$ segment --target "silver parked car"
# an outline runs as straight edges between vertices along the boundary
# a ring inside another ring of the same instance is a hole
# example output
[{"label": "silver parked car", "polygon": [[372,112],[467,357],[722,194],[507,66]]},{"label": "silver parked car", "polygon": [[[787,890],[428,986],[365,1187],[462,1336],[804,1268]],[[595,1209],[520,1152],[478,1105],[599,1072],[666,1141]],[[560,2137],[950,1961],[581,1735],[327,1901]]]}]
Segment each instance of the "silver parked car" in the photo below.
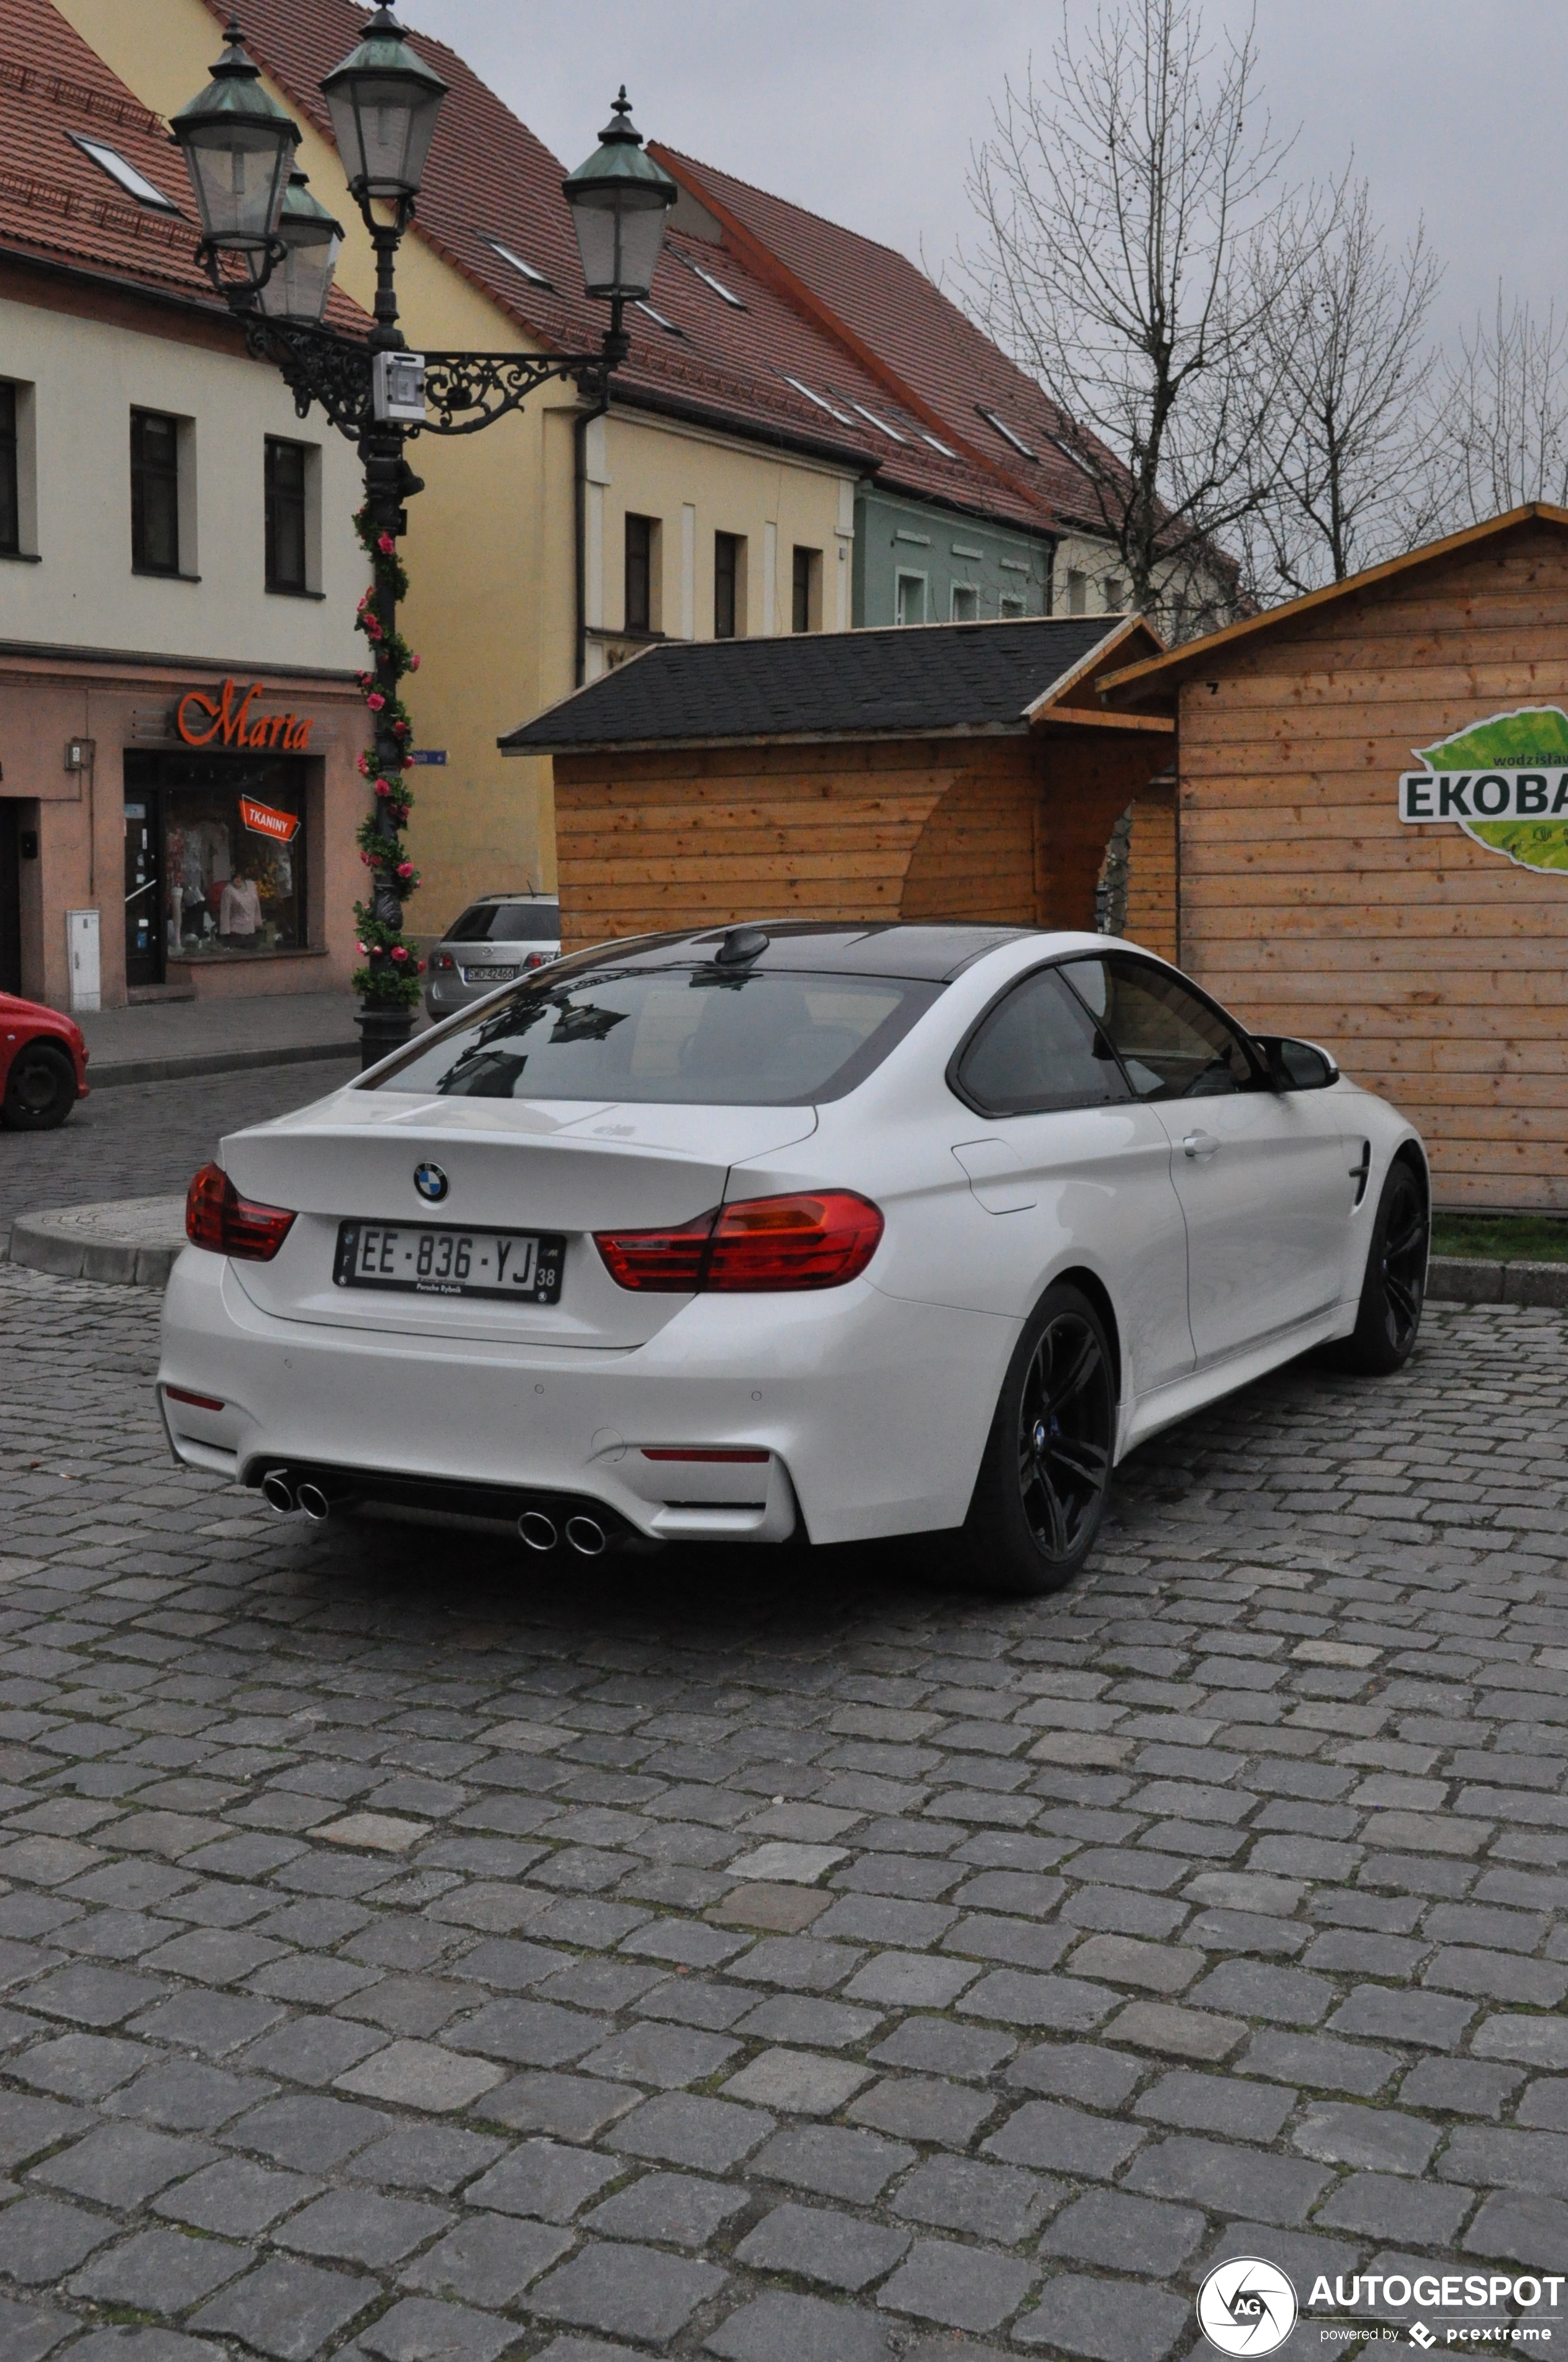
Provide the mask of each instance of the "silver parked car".
[{"label": "silver parked car", "polygon": [[460,1010],[496,988],[556,959],[560,954],[560,905],[554,897],[528,893],[486,896],[470,905],[435,946],[428,961],[425,1003],[432,1019],[440,1019]]}]

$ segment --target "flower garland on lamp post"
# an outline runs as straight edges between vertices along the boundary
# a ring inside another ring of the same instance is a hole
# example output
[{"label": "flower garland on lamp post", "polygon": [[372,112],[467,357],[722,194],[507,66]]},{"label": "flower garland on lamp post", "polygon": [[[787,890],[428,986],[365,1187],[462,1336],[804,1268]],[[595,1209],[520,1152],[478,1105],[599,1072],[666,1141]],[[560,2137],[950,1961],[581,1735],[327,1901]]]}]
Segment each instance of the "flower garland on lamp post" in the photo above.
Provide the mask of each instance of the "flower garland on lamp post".
[{"label": "flower garland on lamp post", "polygon": [[398,545],[407,532],[406,500],[424,488],[404,456],[411,435],[470,435],[519,409],[550,380],[572,380],[596,413],[608,409],[612,372],[629,355],[623,307],[649,296],[676,182],[644,151],[622,86],[597,153],[561,183],[578,246],[586,294],[609,304],[609,321],[597,353],[411,353],[398,324],[395,257],[413,214],[446,84],[409,42],[389,6],[378,6],[354,51],[322,82],[337,151],[376,258],[375,326],[363,342],[323,326],[343,232],[292,168],[302,134],[266,91],[234,17],[210,85],[172,120],[203,226],[196,254],[213,286],[245,329],[247,350],[280,368],[302,420],[319,401],[334,427],[356,444],[365,470],[366,502],[354,522],[374,573],[356,616],[373,659],[359,678],[371,722],[370,743],[357,762],[373,800],[356,834],[369,891],[355,906],[364,1065],[369,1066],[409,1038],[422,966],[403,934],[403,905],[420,883],[403,836],[413,801],[406,780],[412,729],[400,685],[419,663],[397,628],[398,609],[409,588]]},{"label": "flower garland on lamp post", "polygon": [[403,935],[403,905],[421,882],[403,837],[413,802],[406,777],[411,747],[411,723],[399,685],[421,662],[397,627],[397,607],[408,596],[408,578],[392,529],[378,521],[368,502],[355,518],[356,530],[370,561],[374,579],[359,602],[356,624],[370,644],[372,667],[358,676],[371,723],[370,744],[358,758],[358,769],[370,784],[374,801],[356,831],[361,861],[371,873],[369,900],[355,903],[358,951],[365,962],[351,979],[363,1002],[360,1023],[367,1056],[382,1054],[408,1037],[409,1013],[418,1000],[423,966]]}]

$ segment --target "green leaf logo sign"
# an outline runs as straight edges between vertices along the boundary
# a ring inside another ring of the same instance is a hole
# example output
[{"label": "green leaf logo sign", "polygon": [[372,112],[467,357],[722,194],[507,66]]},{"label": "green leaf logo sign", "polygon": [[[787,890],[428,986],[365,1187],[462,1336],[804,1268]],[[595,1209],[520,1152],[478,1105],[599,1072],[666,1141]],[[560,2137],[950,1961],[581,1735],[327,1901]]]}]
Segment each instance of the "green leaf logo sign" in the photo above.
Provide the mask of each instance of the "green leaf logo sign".
[{"label": "green leaf logo sign", "polygon": [[1568,714],[1557,707],[1539,707],[1495,715],[1432,745],[1415,751],[1422,768],[1400,777],[1400,817],[1405,823],[1457,823],[1473,841],[1522,866],[1568,877]]}]

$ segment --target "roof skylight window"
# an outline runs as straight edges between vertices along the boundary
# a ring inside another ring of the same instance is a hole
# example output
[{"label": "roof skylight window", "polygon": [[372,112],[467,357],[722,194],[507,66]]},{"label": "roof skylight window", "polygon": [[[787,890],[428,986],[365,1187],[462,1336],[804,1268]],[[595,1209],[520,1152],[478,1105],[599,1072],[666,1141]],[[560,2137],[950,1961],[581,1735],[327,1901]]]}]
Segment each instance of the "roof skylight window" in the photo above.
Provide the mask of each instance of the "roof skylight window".
[{"label": "roof skylight window", "polygon": [[98,140],[70,134],[74,144],[124,191],[143,206],[176,215],[181,210],[164,192],[154,184],[115,149]]},{"label": "roof skylight window", "polygon": [[858,414],[891,439],[901,444],[907,443],[909,438],[865,405],[851,399],[850,407]]},{"label": "roof skylight window", "polygon": [[850,426],[854,424],[853,418],[823,395],[815,392],[799,379],[786,373],[784,381],[809,402],[842,424]]},{"label": "roof skylight window", "polygon": [[981,404],[976,404],[978,414],[1021,456],[1031,460],[1037,460],[1038,456],[999,414]]},{"label": "roof skylight window", "polygon": [[952,447],[929,432],[922,431],[921,439],[941,455],[951,459],[957,459],[958,454]]},{"label": "roof skylight window", "polygon": [[678,337],[685,334],[680,327],[648,303],[640,299],[633,299],[637,309],[645,315],[668,334]]},{"label": "roof skylight window", "polygon": [[530,283],[553,291],[553,283],[542,270],[528,261],[509,246],[496,238],[486,241],[495,254]]},{"label": "roof skylight window", "polygon": [[749,308],[742,299],[709,271],[685,256],[676,256],[678,259],[684,261],[692,273],[730,307],[743,311]]}]

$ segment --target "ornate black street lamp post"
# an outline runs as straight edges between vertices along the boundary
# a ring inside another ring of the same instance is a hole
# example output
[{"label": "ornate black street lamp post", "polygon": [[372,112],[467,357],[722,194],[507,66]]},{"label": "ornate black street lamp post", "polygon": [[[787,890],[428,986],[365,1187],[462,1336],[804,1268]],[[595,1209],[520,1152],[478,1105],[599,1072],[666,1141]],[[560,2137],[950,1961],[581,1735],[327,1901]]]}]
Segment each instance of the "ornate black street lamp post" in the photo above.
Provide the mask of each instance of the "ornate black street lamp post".
[{"label": "ornate black street lamp post", "polygon": [[378,6],[359,45],[322,83],[341,161],[376,254],[375,328],[360,342],[322,325],[344,233],[293,166],[302,133],[267,94],[234,19],[210,85],[172,121],[203,221],[198,256],[213,284],[246,327],[248,350],[280,367],[302,419],[318,401],[334,425],[356,444],[365,471],[366,502],[356,522],[375,577],[357,616],[373,655],[361,679],[371,718],[371,743],[359,760],[375,799],[358,834],[370,892],[356,909],[365,965],[355,976],[367,1065],[407,1038],[419,993],[418,966],[402,936],[403,905],[418,881],[402,836],[411,803],[406,775],[412,745],[400,683],[417,663],[398,628],[398,606],[408,587],[397,544],[407,529],[406,501],[423,487],[405,457],[411,436],[473,434],[516,410],[550,380],[573,378],[587,400],[605,403],[613,370],[627,358],[624,304],[648,297],[676,183],[644,152],[622,89],[597,153],[562,184],[576,227],[587,292],[609,304],[609,322],[597,353],[411,353],[399,325],[394,264],[417,200],[446,85],[411,49],[389,6]]}]

